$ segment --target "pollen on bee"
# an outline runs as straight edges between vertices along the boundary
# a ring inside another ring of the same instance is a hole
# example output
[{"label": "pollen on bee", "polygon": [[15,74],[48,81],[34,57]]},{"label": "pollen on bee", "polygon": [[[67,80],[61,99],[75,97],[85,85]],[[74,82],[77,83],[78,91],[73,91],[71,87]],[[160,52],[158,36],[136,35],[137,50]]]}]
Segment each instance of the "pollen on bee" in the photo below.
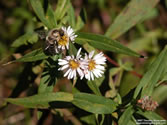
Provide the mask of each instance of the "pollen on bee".
[{"label": "pollen on bee", "polygon": [[62,36],[60,40],[58,42],[59,45],[65,46],[68,42],[69,41],[68,38],[69,40],[68,36],[64,35],[65,36]]}]

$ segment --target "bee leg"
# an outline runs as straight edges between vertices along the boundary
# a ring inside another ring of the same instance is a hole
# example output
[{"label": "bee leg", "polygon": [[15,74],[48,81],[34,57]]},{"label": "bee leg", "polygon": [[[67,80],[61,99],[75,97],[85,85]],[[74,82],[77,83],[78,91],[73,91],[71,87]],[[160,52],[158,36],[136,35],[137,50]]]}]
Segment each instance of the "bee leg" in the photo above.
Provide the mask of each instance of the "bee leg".
[{"label": "bee leg", "polygon": [[45,49],[46,51],[49,47],[49,44]]}]

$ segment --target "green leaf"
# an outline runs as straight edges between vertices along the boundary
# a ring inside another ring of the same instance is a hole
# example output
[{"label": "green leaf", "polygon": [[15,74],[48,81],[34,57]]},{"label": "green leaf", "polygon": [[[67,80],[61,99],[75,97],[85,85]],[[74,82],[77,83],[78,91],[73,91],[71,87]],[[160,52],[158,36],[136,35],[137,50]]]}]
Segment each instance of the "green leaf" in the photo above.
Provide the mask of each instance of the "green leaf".
[{"label": "green leaf", "polygon": [[[40,81],[40,84],[38,89],[38,93],[45,93],[52,92],[54,87],[54,84],[51,84],[49,78],[50,80],[50,76],[47,72],[46,70],[45,72],[43,72],[41,77],[42,77]],[[52,85],[49,85],[50,84]]]},{"label": "green leaf", "polygon": [[110,114],[117,109],[116,108],[117,105],[113,100],[105,98],[105,97],[95,95],[91,94],[83,93],[77,93],[75,94],[74,95],[74,100],[72,102],[73,104],[82,109],[89,112],[97,114]]},{"label": "green leaf", "polygon": [[112,97],[112,98],[116,96],[117,92],[115,86],[116,88],[115,82],[114,84],[113,76],[115,76],[119,71],[120,73],[120,68],[111,68],[109,71],[109,83],[108,83],[110,88],[109,92],[108,90],[106,94],[108,97]]},{"label": "green leaf", "polygon": [[108,37],[102,35],[98,35],[89,33],[84,33],[78,32],[77,34],[78,36],[75,41],[77,43],[82,45],[83,44],[87,43],[87,42],[92,46],[98,49],[110,51],[117,53],[125,54],[128,55],[133,56],[140,57],[140,54],[137,53],[127,47],[124,46],[115,40],[113,40]]},{"label": "green leaf", "polygon": [[87,115],[89,116],[84,116],[80,118],[81,120],[82,121],[83,121],[89,125],[96,125],[96,120],[95,115]]},{"label": "green leaf", "polygon": [[[99,124],[99,125],[103,125],[105,119],[105,115],[103,113],[101,116],[101,120]],[[99,117],[95,118],[98,119],[98,118]],[[98,114],[98,116],[99,116],[99,115]]]},{"label": "green leaf", "polygon": [[38,93],[45,93],[52,92],[57,81],[58,74],[57,71],[58,73],[58,68],[55,62],[58,60],[58,56],[51,56],[53,57],[49,58],[45,61],[45,65],[44,70],[41,76],[40,84],[38,89]]},{"label": "green leaf", "polygon": [[20,6],[21,7],[18,7],[13,10],[12,15],[20,18],[20,17],[27,20],[31,19],[33,17],[32,14],[27,10],[29,9],[24,8]]},{"label": "green leaf", "polygon": [[128,125],[136,125],[136,121],[134,117],[132,115],[132,120],[131,118],[128,122]]},{"label": "green leaf", "polygon": [[141,115],[145,117],[150,120],[163,120],[163,118],[161,116],[154,112],[150,111],[146,111],[144,112],[140,110],[141,111],[137,111],[136,113]]},{"label": "green leaf", "polygon": [[46,55],[45,54],[42,49],[38,49],[36,50],[35,50],[31,52],[16,60],[14,61],[17,62],[32,62],[45,59],[49,57]]},{"label": "green leaf", "polygon": [[132,62],[127,62],[129,61],[125,62],[124,65],[122,62],[120,63],[119,64],[121,68],[127,71],[132,71],[133,70],[132,66],[133,66]]},{"label": "green leaf", "polygon": [[163,103],[167,98],[167,94],[163,94],[167,92],[167,85],[161,85],[155,89],[152,96],[154,101],[155,99],[157,101],[159,105]]},{"label": "green leaf", "polygon": [[119,90],[121,97],[122,97],[126,96],[129,92],[137,86],[140,80],[141,79],[137,77],[133,77],[135,76],[131,73],[126,73],[121,81],[120,88],[119,86]]},{"label": "green leaf", "polygon": [[69,5],[70,0],[58,0],[57,7],[55,13],[56,19],[57,21],[62,19],[64,17],[68,10],[70,6]]},{"label": "green leaf", "polygon": [[163,32],[161,29],[158,29],[156,30],[143,33],[144,35],[145,36],[138,38],[140,39],[134,39],[132,43],[131,41],[128,45],[128,47],[132,49],[132,48],[137,51],[145,51],[153,53],[156,53],[158,49],[158,53],[159,51],[158,46],[156,46],[157,42],[156,44],[157,38],[160,38],[164,36],[162,36]]},{"label": "green leaf", "polygon": [[160,0],[148,0],[150,1],[144,0],[131,0],[121,13],[117,16],[113,23],[108,29],[105,35],[107,36],[111,36],[111,38],[115,39],[117,38],[128,30],[146,17],[144,16],[147,15],[159,1]]},{"label": "green leaf", "polygon": [[44,25],[48,27],[50,30],[52,28],[51,24],[49,22],[46,18],[44,12],[44,10],[40,1],[41,0],[30,0],[30,2],[32,6],[33,9],[40,20],[42,21]]},{"label": "green leaf", "polygon": [[167,81],[167,72],[165,72],[163,76],[162,74],[162,77],[158,83],[159,84],[163,83],[163,82]]},{"label": "green leaf", "polygon": [[23,106],[27,108],[46,108],[50,107],[49,104],[49,102],[57,101],[70,102],[73,100],[73,95],[69,93],[61,92],[57,92],[55,93],[43,93],[36,95],[28,97],[20,98],[7,98],[6,101],[11,103],[14,104]]},{"label": "green leaf", "polygon": [[150,67],[141,80],[136,89],[134,94],[134,98],[136,98],[141,90],[142,90],[141,97],[142,97],[146,96],[144,95],[151,96],[152,93],[154,88],[156,85],[158,81],[161,77],[161,76],[164,72],[166,69],[167,63],[166,65],[167,59],[167,45],[164,49],[159,55],[153,62],[150,66]]},{"label": "green leaf", "polygon": [[84,27],[84,23],[80,16],[78,16],[77,19],[76,24],[74,29],[76,30],[74,31],[78,31]]},{"label": "green leaf", "polygon": [[27,45],[28,43],[33,44],[37,42],[38,40],[38,35],[35,33],[31,33],[33,32],[29,33],[31,32],[27,33],[23,35],[14,41],[11,46],[14,47],[20,47],[22,45]]},{"label": "green leaf", "polygon": [[83,43],[83,48],[89,53],[93,51],[94,51],[94,54],[98,54],[99,52],[93,47],[87,43],[85,43],[84,45]]},{"label": "green leaf", "polygon": [[86,23],[87,18],[87,14],[85,8],[82,8],[80,12],[80,16],[83,22]]},{"label": "green leaf", "polygon": [[51,24],[52,28],[55,28],[57,26],[57,22],[54,11],[51,6],[50,4],[47,11],[48,19],[49,23]]},{"label": "green leaf", "polygon": [[94,81],[88,81],[87,83],[90,89],[97,95],[102,96],[101,92],[100,91],[100,90],[96,84],[96,82]]},{"label": "green leaf", "polygon": [[134,111],[133,106],[129,106],[123,113],[120,118],[118,122],[119,125],[128,125],[129,122],[132,117],[135,110]]},{"label": "green leaf", "polygon": [[100,87],[103,82],[105,78],[104,74],[102,77],[98,78],[97,78],[93,81],[96,83],[97,87]]},{"label": "green leaf", "polygon": [[70,42],[69,45],[69,54],[72,55],[76,55],[77,54],[77,50],[74,44]]},{"label": "green leaf", "polygon": [[[45,62],[45,67],[43,72],[41,76],[39,88],[38,86],[38,91],[39,95],[41,93],[46,93],[53,92],[54,87],[56,83],[57,77],[56,75],[58,74],[54,72],[57,72],[57,67],[54,68],[50,62],[49,60],[50,58]],[[38,110],[37,115],[38,113],[38,120],[40,119],[43,113],[42,111]],[[54,59],[54,55],[53,57],[54,62],[55,61],[59,58]],[[49,68],[51,67],[53,68]]]},{"label": "green leaf", "polygon": [[80,14],[77,18],[76,24],[75,25],[75,29],[74,27],[75,31],[78,31],[83,28],[85,23],[86,23],[87,17],[87,16],[86,12],[84,8],[82,8],[80,12]]},{"label": "green leaf", "polygon": [[143,16],[140,22],[142,22],[142,21],[154,18],[157,16],[158,16],[159,12],[158,14],[158,9],[156,8],[152,8],[151,10],[150,8],[150,12],[149,10],[146,15]]},{"label": "green leaf", "polygon": [[75,22],[76,24],[75,19],[75,14],[74,9],[71,3],[70,2],[68,12],[69,20],[68,21],[70,26],[73,28],[75,27]]}]

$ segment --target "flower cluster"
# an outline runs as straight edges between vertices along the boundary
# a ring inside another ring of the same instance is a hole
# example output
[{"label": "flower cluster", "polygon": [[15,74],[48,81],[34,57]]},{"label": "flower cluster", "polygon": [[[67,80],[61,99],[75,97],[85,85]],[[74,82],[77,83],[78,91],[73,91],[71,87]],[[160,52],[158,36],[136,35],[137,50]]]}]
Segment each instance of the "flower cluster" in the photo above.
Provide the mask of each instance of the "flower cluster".
[{"label": "flower cluster", "polygon": [[137,105],[143,109],[149,111],[153,111],[158,107],[158,103],[156,101],[152,100],[152,98],[150,96],[146,96],[142,98],[137,101]]},{"label": "flower cluster", "polygon": [[[85,78],[84,77],[89,80],[94,80],[96,76],[96,78],[102,77],[102,73],[103,74],[105,69],[104,65],[106,64],[106,58],[102,52],[99,53],[95,55],[93,51],[88,54],[86,52],[84,57],[82,57],[81,52],[81,47],[78,51],[76,56],[73,55],[69,56],[64,57],[66,58],[60,59],[59,58],[58,63],[60,66],[59,70],[60,70],[64,72],[64,77],[66,77],[69,79],[76,79],[77,76],[81,77],[79,78],[81,79]],[[58,49],[59,48],[65,49],[65,45],[67,50],[68,48],[69,50],[69,43],[70,41],[73,42],[77,36],[74,32],[72,28],[70,27],[67,28],[63,27],[62,29],[64,32],[64,39],[63,37],[64,42],[60,41],[57,41],[61,43],[58,45]],[[61,44],[62,43],[64,44]]]}]

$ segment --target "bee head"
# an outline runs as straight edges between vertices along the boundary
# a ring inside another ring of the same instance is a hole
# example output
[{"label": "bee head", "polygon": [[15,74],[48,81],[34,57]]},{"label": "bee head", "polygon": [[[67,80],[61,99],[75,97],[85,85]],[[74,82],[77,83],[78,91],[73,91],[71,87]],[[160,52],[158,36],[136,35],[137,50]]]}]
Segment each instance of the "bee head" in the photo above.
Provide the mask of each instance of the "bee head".
[{"label": "bee head", "polygon": [[64,32],[61,28],[59,31],[60,36],[64,36]]}]

